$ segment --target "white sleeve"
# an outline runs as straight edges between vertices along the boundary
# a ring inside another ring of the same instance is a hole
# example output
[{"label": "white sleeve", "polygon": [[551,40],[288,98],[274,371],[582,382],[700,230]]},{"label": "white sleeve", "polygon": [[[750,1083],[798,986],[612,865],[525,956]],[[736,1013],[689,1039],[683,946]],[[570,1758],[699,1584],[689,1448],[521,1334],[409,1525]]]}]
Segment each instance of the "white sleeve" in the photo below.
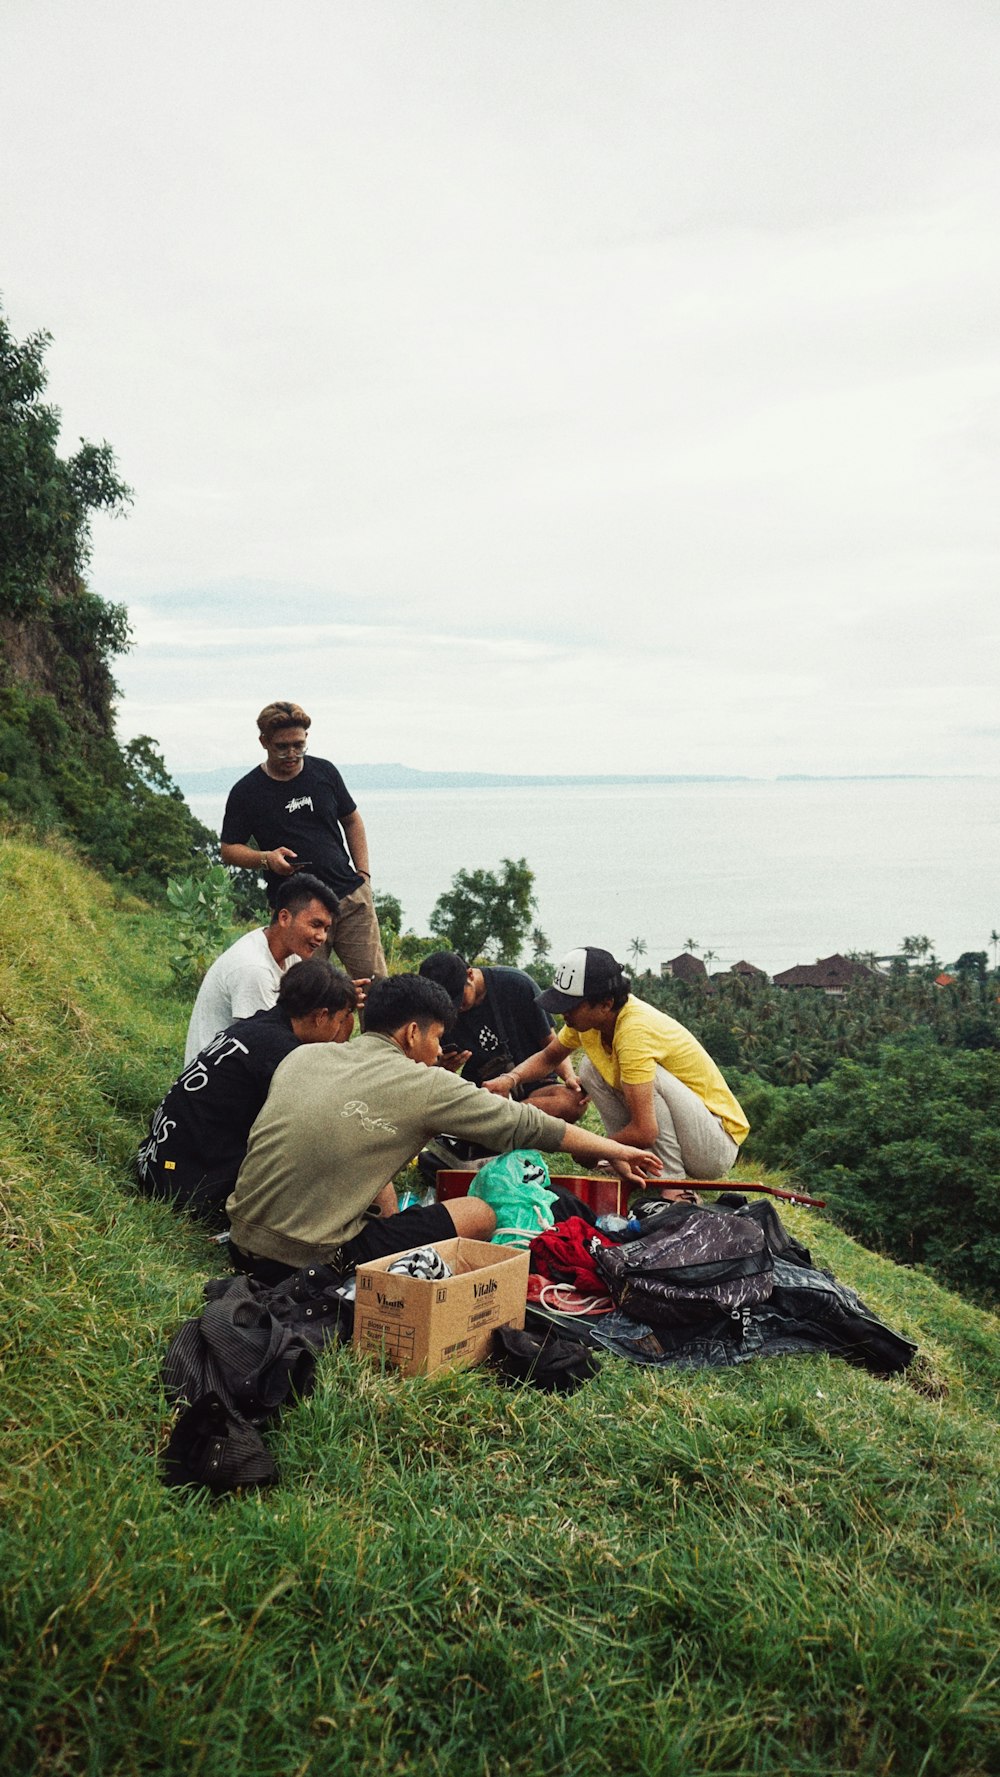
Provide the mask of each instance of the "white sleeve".
[{"label": "white sleeve", "polygon": [[274,965],[262,960],[241,970],[231,984],[231,1013],[230,1022],[251,1016],[259,1010],[271,1008],[276,1004],[280,982],[280,974],[276,975]]}]

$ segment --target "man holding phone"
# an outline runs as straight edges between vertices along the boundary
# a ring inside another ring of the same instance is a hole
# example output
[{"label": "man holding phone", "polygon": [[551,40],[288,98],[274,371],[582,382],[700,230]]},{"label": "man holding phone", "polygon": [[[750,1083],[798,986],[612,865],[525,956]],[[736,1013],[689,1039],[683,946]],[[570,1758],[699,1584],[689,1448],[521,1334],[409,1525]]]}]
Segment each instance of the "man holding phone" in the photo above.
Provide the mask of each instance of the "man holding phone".
[{"label": "man holding phone", "polygon": [[221,833],[221,857],[226,865],[263,872],[270,903],[283,881],[299,870],[306,870],[331,888],[339,903],[330,934],[330,945],[353,980],[383,977],[387,972],[371,890],[368,848],[364,822],[337,768],[330,762],[307,754],[311,719],[297,702],[277,701],[265,706],[256,720],[265,760],[235,784],[228,797]]}]

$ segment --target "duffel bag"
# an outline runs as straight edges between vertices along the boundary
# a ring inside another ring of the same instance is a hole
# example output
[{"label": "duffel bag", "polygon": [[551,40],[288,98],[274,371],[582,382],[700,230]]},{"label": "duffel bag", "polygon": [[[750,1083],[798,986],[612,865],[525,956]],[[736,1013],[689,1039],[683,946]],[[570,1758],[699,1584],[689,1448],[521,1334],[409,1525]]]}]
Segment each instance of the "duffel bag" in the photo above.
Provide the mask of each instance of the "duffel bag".
[{"label": "duffel bag", "polygon": [[702,1325],[768,1299],[773,1286],[773,1262],[762,1227],[751,1218],[721,1212],[711,1207],[674,1204],[658,1219],[653,1232],[619,1246],[596,1246],[592,1256],[616,1304],[633,1319],[653,1325],[673,1327]]}]

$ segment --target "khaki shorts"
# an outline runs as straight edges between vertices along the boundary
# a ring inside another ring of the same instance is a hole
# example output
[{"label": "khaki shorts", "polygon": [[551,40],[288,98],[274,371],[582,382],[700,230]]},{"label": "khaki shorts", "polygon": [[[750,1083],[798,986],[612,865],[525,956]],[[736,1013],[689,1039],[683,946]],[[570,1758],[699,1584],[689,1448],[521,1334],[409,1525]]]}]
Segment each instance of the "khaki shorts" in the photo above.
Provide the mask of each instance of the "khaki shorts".
[{"label": "khaki shorts", "polygon": [[359,887],[341,899],[331,928],[329,946],[351,979],[381,978],[388,974],[370,885],[364,881]]}]

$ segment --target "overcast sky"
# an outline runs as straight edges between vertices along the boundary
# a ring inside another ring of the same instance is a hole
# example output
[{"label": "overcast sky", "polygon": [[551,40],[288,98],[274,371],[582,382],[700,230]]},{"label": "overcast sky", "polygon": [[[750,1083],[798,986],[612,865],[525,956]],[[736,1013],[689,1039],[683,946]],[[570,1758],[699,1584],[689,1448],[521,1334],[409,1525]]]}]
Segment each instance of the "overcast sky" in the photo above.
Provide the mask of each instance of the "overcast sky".
[{"label": "overcast sky", "polygon": [[14,332],[50,329],[50,397],[64,410],[63,444],[108,438],[136,497],[127,519],[95,523],[94,589],[129,606],[137,646],[121,667],[120,733],[151,732],[174,771],[252,761],[257,708],[273,697],[297,697],[314,715],[314,749],[331,757],[450,769],[675,772],[1000,772],[997,706],[1000,393],[1000,8],[987,0],[282,0],[282,5],[206,0],[0,0],[0,291]]}]

